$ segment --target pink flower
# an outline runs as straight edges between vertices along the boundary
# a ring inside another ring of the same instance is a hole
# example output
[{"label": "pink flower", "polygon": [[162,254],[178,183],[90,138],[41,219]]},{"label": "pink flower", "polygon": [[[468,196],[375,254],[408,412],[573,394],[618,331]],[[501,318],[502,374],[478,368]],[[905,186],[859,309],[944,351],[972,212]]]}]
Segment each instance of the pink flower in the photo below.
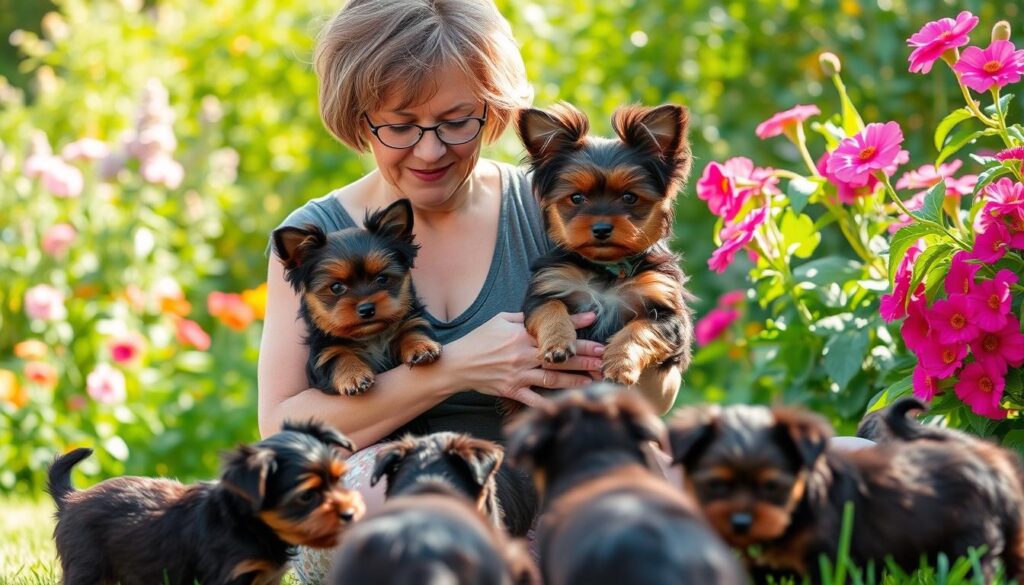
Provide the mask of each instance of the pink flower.
[{"label": "pink flower", "polygon": [[123,365],[131,365],[137,363],[140,359],[145,350],[146,341],[144,337],[136,332],[131,332],[112,338],[108,343],[108,348],[115,363]]},{"label": "pink flower", "polygon": [[63,319],[67,313],[64,305],[65,297],[61,291],[49,285],[41,284],[28,289],[25,294],[24,302],[26,314],[32,319],[43,321],[55,321]]},{"label": "pink flower", "polygon": [[979,93],[987,91],[993,86],[1001,88],[1008,84],[1019,82],[1024,71],[1024,51],[1017,51],[1012,43],[1006,40],[995,40],[984,50],[972,46],[965,49],[953,69],[960,74],[963,84]]},{"label": "pink flower", "polygon": [[827,171],[842,181],[856,185],[866,184],[872,172],[886,169],[895,163],[901,154],[900,146],[903,141],[903,136],[898,124],[894,121],[883,124],[877,123],[869,124],[858,134],[843,140],[832,153],[827,163]]},{"label": "pink flower", "polygon": [[1001,330],[994,332],[983,332],[978,338],[971,342],[970,346],[975,359],[990,371],[1003,373],[1007,371],[1008,366],[1019,367],[1024,364],[1024,335],[1020,331],[1018,323],[1011,318]]},{"label": "pink flower", "polygon": [[914,296],[907,307],[907,316],[901,327],[901,334],[908,349],[917,354],[921,354],[930,342],[931,329],[926,316],[927,310],[927,304],[924,296]]},{"label": "pink flower", "polygon": [[66,160],[70,162],[81,160],[93,161],[105,158],[110,154],[110,148],[104,142],[94,138],[87,138],[80,139],[65,146],[62,152],[62,157]]},{"label": "pink flower", "polygon": [[1010,292],[1010,285],[1018,282],[1018,277],[1013,272],[1004,269],[999,271],[992,280],[980,282],[967,297],[970,310],[973,315],[972,318],[983,331],[994,332],[1004,328],[1011,308],[1012,298]]},{"label": "pink flower", "polygon": [[762,191],[771,194],[779,193],[777,189],[778,178],[772,175],[772,169],[755,167],[750,159],[743,157],[734,157],[721,164],[713,162],[706,166],[703,174],[697,184],[697,194],[700,199],[707,201],[710,212],[727,220],[733,219],[751,194]]},{"label": "pink flower", "polygon": [[63,257],[77,236],[77,232],[72,225],[65,223],[59,223],[50,227],[42,237],[41,247],[45,253],[52,257],[57,258]]},{"label": "pink flower", "polygon": [[913,377],[913,392],[915,396],[924,401],[930,401],[938,392],[937,384],[939,380],[934,376],[929,375],[920,364],[914,368]]},{"label": "pink flower", "polygon": [[126,399],[126,384],[124,375],[118,370],[105,363],[100,363],[87,376],[87,394],[96,401],[103,404],[120,404]]},{"label": "pink flower", "polygon": [[995,158],[1000,161],[1013,160],[1024,161],[1024,146],[1018,146],[1006,149],[996,154]]},{"label": "pink flower", "polygon": [[192,346],[201,351],[205,351],[210,348],[211,342],[210,337],[201,327],[198,323],[187,319],[178,319],[176,326],[176,338],[183,346]]},{"label": "pink flower", "polygon": [[841,180],[833,174],[828,171],[828,162],[831,158],[831,154],[827,152],[819,159],[817,166],[818,171],[837,187],[837,194],[840,201],[845,204],[855,204],[858,198],[864,197],[873,193],[880,182],[875,176],[869,175],[866,183],[855,185]]},{"label": "pink flower", "polygon": [[1011,242],[1011,236],[1009,230],[1002,221],[990,222],[976,237],[972,253],[974,258],[984,263],[994,263],[1004,256]]},{"label": "pink flower", "polygon": [[147,182],[155,184],[160,184],[170,189],[176,189],[182,182],[184,175],[184,170],[182,165],[168,156],[161,155],[151,158],[143,159],[140,165],[140,171],[143,177]]},{"label": "pink flower", "polygon": [[980,363],[974,362],[966,366],[960,374],[960,378],[954,387],[956,394],[965,404],[969,405],[974,413],[992,419],[1004,419],[1007,412],[999,405],[1005,388],[1005,377],[985,369]]},{"label": "pink flower", "polygon": [[966,10],[957,15],[955,22],[952,18],[945,18],[925,24],[920,31],[911,36],[907,41],[908,46],[915,47],[908,60],[910,64],[909,71],[913,73],[929,73],[934,62],[940,58],[948,50],[957,48],[969,42],[968,35],[978,23],[979,19]]},{"label": "pink flower", "polygon": [[753,238],[756,228],[762,224],[767,218],[769,207],[766,205],[754,211],[740,222],[735,224],[728,224],[724,226],[721,233],[722,245],[712,253],[711,257],[708,261],[709,269],[721,274],[732,262],[736,253],[750,242]]},{"label": "pink flower", "polygon": [[896,189],[927,189],[938,183],[941,180],[951,177],[962,165],[962,161],[955,160],[947,164],[940,165],[938,169],[933,165],[930,164],[924,165],[915,170],[906,171],[895,184]]},{"label": "pink flower", "polygon": [[926,340],[917,352],[920,364],[928,374],[940,379],[946,378],[954,375],[961,366],[968,352],[968,343],[944,344],[938,343],[931,340]]},{"label": "pink flower", "polygon": [[975,276],[982,266],[980,264],[968,262],[971,257],[969,252],[962,250],[954,255],[951,262],[951,266],[944,283],[945,289],[948,295],[959,294],[967,294],[973,289]]},{"label": "pink flower", "polygon": [[737,320],[739,316],[739,312],[734,310],[726,310],[715,308],[697,322],[695,326],[695,335],[698,345],[706,345],[718,338],[726,331],[731,324]]},{"label": "pink flower", "polygon": [[792,127],[802,122],[810,117],[821,113],[819,109],[816,105],[798,105],[788,110],[777,113],[767,120],[756,127],[755,133],[759,138],[764,139],[782,134],[788,127]]},{"label": "pink flower", "polygon": [[1024,186],[1005,177],[985,189],[987,201],[982,214],[988,218],[1013,217],[1024,218]]},{"label": "pink flower", "polygon": [[944,344],[965,343],[975,338],[981,332],[976,321],[976,315],[972,310],[967,295],[955,294],[943,300],[935,301],[927,315],[928,321],[931,329],[939,343]]},{"label": "pink flower", "polygon": [[81,195],[84,187],[84,177],[79,169],[65,163],[59,159],[53,159],[57,162],[41,174],[43,186],[55,196],[61,198],[75,198]]},{"label": "pink flower", "polygon": [[912,279],[912,270],[914,263],[922,250],[919,243],[908,249],[900,263],[895,274],[893,292],[882,296],[880,300],[880,312],[884,322],[892,322],[907,316],[906,306],[908,294]]},{"label": "pink flower", "polygon": [[730,308],[740,306],[744,304],[746,300],[746,291],[742,290],[734,290],[723,294],[718,298],[717,306],[721,308]]}]

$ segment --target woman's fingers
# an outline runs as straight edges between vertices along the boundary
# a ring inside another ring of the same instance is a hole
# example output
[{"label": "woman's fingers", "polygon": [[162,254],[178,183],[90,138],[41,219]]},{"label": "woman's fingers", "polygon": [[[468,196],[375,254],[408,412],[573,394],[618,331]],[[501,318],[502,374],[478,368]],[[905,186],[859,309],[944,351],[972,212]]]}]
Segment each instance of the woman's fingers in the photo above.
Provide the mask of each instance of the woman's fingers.
[{"label": "woman's fingers", "polygon": [[550,389],[560,389],[584,386],[591,382],[590,376],[574,374],[541,368],[528,370],[524,376],[524,385]]},{"label": "woman's fingers", "polygon": [[555,363],[544,362],[542,367],[546,369],[553,370],[586,371],[601,373],[602,360],[598,358],[578,355],[568,358],[565,362]]},{"label": "woman's fingers", "polygon": [[569,317],[575,329],[579,329],[593,324],[596,320],[596,313],[589,311],[587,312],[579,313],[570,315]]},{"label": "woman's fingers", "polygon": [[544,406],[552,401],[542,396],[528,387],[521,387],[507,394],[506,398],[518,401],[528,407],[534,408]]},{"label": "woman's fingers", "polygon": [[600,358],[603,354],[605,349],[604,345],[593,341],[585,340],[577,340],[575,347],[577,356],[594,357]]}]

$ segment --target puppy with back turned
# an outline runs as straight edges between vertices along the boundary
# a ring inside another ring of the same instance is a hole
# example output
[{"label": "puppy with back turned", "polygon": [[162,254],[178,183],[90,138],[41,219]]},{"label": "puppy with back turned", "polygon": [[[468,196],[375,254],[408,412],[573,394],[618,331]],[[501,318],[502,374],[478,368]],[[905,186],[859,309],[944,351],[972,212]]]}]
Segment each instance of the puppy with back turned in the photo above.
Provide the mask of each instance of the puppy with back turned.
[{"label": "puppy with back turned", "polygon": [[435,339],[414,288],[411,273],[418,247],[414,242],[412,206],[407,199],[400,199],[386,208],[367,214],[363,228],[350,228],[327,234],[315,225],[279,227],[273,234],[274,251],[284,265],[286,278],[301,298],[300,315],[307,324],[309,353],[306,370],[309,384],[329,394],[358,395],[370,389],[376,374],[404,363],[410,366],[432,363],[439,358],[442,347]]},{"label": "puppy with back turned", "polygon": [[924,408],[917,402],[895,404],[896,416],[877,420],[888,428],[881,429],[889,439],[878,446],[848,452],[827,447],[832,428],[821,417],[799,409],[752,406],[685,408],[669,426],[674,459],[685,467],[687,489],[700,501],[711,523],[729,544],[745,551],[754,544],[761,551],[747,560],[769,571],[796,572],[820,583],[819,558],[823,555],[835,561],[845,504],[854,504],[850,557],[857,566],[883,566],[889,557],[905,570],[916,570],[923,555],[933,563],[940,552],[950,559],[966,556],[970,548],[986,547],[981,563],[987,579],[995,573],[995,563],[1001,560],[1010,579],[1024,578],[1024,484],[1017,454],[963,434],[944,438],[945,430],[928,428],[906,419],[906,411]]},{"label": "puppy with back turned", "polygon": [[254,445],[244,445],[227,455],[220,481],[185,485],[172,480],[140,477],[115,477],[84,491],[74,490],[69,479],[73,467],[93,451],[80,448],[57,458],[49,469],[48,489],[57,507],[54,537],[66,585],[150,585],[163,582],[170,585],[279,584],[296,544],[325,549],[335,546],[342,530],[362,515],[365,508],[360,493],[342,488],[339,480],[347,470],[342,449],[354,451],[351,441],[332,429],[312,422],[301,424],[285,423],[282,431]]},{"label": "puppy with back turned", "polygon": [[[544,361],[560,364],[573,355],[577,337],[606,344],[602,367],[605,379],[627,385],[636,384],[645,369],[677,366],[684,371],[689,365],[692,335],[691,299],[676,257],[663,242],[672,234],[675,195],[684,185],[692,162],[687,134],[688,113],[682,106],[666,105],[653,108],[630,106],[616,110],[611,121],[618,138],[590,137],[588,117],[568,105],[559,104],[547,111],[532,109],[521,111],[516,128],[528,152],[534,192],[539,200],[553,249],[535,262],[524,305],[526,328],[536,338]],[[598,320],[578,332],[568,317],[572,314],[594,310]]]},{"label": "puppy with back turned", "polygon": [[543,578],[546,585],[642,583],[652,585],[744,585],[747,579],[734,555],[705,523],[693,501],[667,483],[651,455],[649,442],[664,443],[665,427],[640,395],[613,384],[596,384],[583,391],[567,391],[554,400],[554,405],[527,410],[509,424],[508,452],[517,465],[532,470],[544,503],[537,527],[537,545]]}]

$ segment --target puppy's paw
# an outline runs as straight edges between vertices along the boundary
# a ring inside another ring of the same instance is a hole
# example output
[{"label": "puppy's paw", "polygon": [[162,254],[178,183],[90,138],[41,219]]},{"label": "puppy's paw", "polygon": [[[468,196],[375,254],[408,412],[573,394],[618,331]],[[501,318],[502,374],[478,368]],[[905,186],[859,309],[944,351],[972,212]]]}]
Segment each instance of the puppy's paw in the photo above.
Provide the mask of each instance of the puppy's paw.
[{"label": "puppy's paw", "polygon": [[639,380],[642,370],[634,363],[628,359],[620,358],[614,358],[609,359],[606,357],[602,365],[602,372],[605,379],[621,385],[633,385]]},{"label": "puppy's paw", "polygon": [[368,370],[348,377],[338,382],[338,389],[340,393],[349,396],[356,396],[364,393],[374,384],[374,375]]},{"label": "puppy's paw", "polygon": [[403,348],[402,359],[404,363],[411,367],[419,365],[429,364],[436,361],[440,358],[442,351],[442,345],[429,339],[425,339],[407,348]]},{"label": "puppy's paw", "polygon": [[566,345],[549,345],[542,349],[544,361],[550,363],[562,363],[575,355],[575,343],[571,343]]}]

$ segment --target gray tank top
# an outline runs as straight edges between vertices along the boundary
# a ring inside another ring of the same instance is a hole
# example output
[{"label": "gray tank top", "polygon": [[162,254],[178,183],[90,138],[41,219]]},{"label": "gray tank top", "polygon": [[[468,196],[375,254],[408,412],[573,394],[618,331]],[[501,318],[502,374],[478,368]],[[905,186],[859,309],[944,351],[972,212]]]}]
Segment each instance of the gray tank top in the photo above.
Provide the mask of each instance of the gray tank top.
[{"label": "gray tank top", "polygon": [[[485,281],[476,299],[465,311],[449,321],[441,321],[428,312],[425,316],[430,322],[439,341],[445,344],[457,340],[484,323],[500,312],[521,312],[532,261],[549,250],[550,244],[544,230],[541,212],[531,192],[529,180],[523,170],[499,162],[502,198],[496,246]],[[467,389],[452,396],[396,431],[393,437],[408,432],[422,434],[444,431],[465,432],[480,438],[497,441],[501,439],[501,418],[496,411],[494,398]],[[338,200],[336,191],[310,201],[290,214],[278,227],[314,224],[328,232],[358,226]]]}]

